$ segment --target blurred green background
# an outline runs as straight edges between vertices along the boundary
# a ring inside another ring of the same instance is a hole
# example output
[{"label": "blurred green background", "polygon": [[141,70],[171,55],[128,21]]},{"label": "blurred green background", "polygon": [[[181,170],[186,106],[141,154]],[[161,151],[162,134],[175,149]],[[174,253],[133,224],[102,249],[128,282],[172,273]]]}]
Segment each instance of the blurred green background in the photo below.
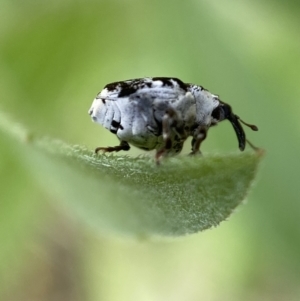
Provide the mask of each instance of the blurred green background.
[{"label": "blurred green background", "polygon": [[[252,1],[222,0],[125,1],[67,0],[33,1],[1,0],[0,20],[0,84],[1,98],[0,109],[37,133],[61,139],[69,143],[84,145],[91,149],[101,145],[112,145],[118,142],[116,137],[92,122],[87,112],[95,95],[109,82],[147,76],[175,76],[185,81],[202,85],[232,105],[234,111],[246,121],[257,125],[260,132],[254,133],[247,129],[248,137],[254,144],[266,149],[266,156],[257,181],[244,207],[217,228],[184,238],[169,240],[130,240],[97,232],[72,214],[72,209],[62,205],[38,185],[19,155],[23,151],[13,147],[5,137],[0,136],[0,171],[1,175],[0,212],[0,300],[146,300],[300,300],[300,259],[299,144],[300,50],[300,4],[296,1]],[[237,141],[229,123],[225,122],[211,130],[203,148],[204,153],[237,151]],[[130,155],[136,156],[141,152],[132,148]]]}]

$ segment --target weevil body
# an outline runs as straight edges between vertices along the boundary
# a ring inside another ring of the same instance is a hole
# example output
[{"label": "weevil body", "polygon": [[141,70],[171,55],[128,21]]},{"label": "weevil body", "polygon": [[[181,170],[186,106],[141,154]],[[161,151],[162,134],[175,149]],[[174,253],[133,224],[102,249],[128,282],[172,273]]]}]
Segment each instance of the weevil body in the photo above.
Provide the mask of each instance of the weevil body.
[{"label": "weevil body", "polygon": [[245,149],[246,137],[240,122],[248,126],[253,130],[257,130],[256,126],[245,123],[234,113],[229,105],[221,101],[218,96],[211,93],[202,87],[197,85],[185,83],[176,78],[158,77],[148,77],[117,82],[106,85],[102,91],[96,96],[89,111],[93,121],[99,123],[116,135],[120,141],[120,145],[113,147],[98,147],[95,151],[101,150],[107,152],[129,150],[132,145],[144,150],[151,150],[156,149],[156,157],[157,161],[163,155],[180,153],[186,139],[192,135],[192,154],[200,153],[200,145],[206,137],[209,128],[226,119],[230,121],[235,131],[241,152]]}]

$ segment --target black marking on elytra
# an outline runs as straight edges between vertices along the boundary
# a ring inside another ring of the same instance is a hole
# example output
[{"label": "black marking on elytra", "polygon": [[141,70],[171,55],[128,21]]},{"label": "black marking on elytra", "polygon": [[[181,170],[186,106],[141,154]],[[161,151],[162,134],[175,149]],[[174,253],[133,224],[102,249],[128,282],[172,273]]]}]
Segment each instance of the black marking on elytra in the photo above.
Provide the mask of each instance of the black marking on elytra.
[{"label": "black marking on elytra", "polygon": [[176,82],[179,86],[179,87],[185,91],[187,91],[187,85],[180,80],[181,79],[176,78],[160,77],[155,77],[151,78],[155,81],[158,80],[162,82],[164,87],[165,86],[173,87],[175,85],[172,82],[172,80]]},{"label": "black marking on elytra", "polygon": [[111,133],[116,134],[117,133],[117,129],[115,128],[111,128],[110,131]]},{"label": "black marking on elytra", "polygon": [[111,92],[117,89],[117,87],[121,86],[122,82],[114,82],[109,84],[108,83],[105,87],[105,89],[106,89],[110,92]]},{"label": "black marking on elytra", "polygon": [[133,79],[131,80],[123,81],[111,83],[105,86],[105,87],[109,92],[116,91],[116,90],[119,91],[118,97],[125,97],[130,96],[130,95],[135,93],[137,90],[141,88],[141,84],[145,83],[143,79]]},{"label": "black marking on elytra", "polygon": [[120,123],[119,128],[119,129],[123,130],[124,128]]},{"label": "black marking on elytra", "polygon": [[178,78],[160,77],[154,77],[152,78],[145,78],[147,79],[141,78],[124,81],[114,82],[106,85],[105,87],[109,92],[118,91],[119,91],[118,97],[126,97],[131,95],[135,93],[140,89],[145,88],[146,85],[148,88],[152,88],[152,84],[151,80],[154,81],[161,81],[163,85],[163,86],[167,86],[172,88],[174,87],[174,83],[175,81],[182,90],[187,91],[188,87],[188,85],[184,83],[179,79]]},{"label": "black marking on elytra", "polygon": [[116,121],[117,120],[112,120],[111,125],[112,127],[117,128],[120,126],[120,122]]},{"label": "black marking on elytra", "polygon": [[180,87],[182,89],[185,91],[187,91],[188,86],[186,85],[188,84],[186,84],[179,79],[177,78],[172,78],[176,83],[177,81],[177,83]]},{"label": "black marking on elytra", "polygon": [[152,77],[153,81],[161,81],[164,87],[165,86],[173,87],[173,82],[172,84],[171,78],[161,77],[153,77],[153,79]]},{"label": "black marking on elytra", "polygon": [[101,98],[102,103],[105,104],[105,102],[106,104],[105,99]]},{"label": "black marking on elytra", "polygon": [[127,87],[123,87],[120,91],[118,95],[118,97],[126,97],[131,95],[135,93],[138,89],[139,88],[132,86],[134,87],[130,86],[125,86]]},{"label": "black marking on elytra", "polygon": [[209,91],[202,86],[189,83],[190,84],[187,84],[189,87],[196,91]]}]

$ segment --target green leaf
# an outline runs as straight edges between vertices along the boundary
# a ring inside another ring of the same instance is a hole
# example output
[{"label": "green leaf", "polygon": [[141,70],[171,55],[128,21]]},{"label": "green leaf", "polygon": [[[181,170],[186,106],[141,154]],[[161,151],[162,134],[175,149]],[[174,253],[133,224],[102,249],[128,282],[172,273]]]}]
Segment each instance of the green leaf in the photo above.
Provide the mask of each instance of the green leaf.
[{"label": "green leaf", "polygon": [[124,234],[143,236],[151,235],[176,236],[193,233],[216,226],[222,221],[226,219],[245,198],[254,179],[262,152],[248,152],[225,155],[211,155],[203,157],[195,157],[181,156],[164,160],[160,166],[156,166],[153,159],[148,157],[131,158],[126,156],[104,155],[95,155],[92,151],[80,146],[71,146],[53,139],[36,137],[22,128],[17,126],[4,115],[1,115],[0,129],[9,136],[17,149],[22,150],[18,152],[37,181],[50,195],[64,205],[67,210],[81,217],[84,221],[103,232],[118,232]]}]

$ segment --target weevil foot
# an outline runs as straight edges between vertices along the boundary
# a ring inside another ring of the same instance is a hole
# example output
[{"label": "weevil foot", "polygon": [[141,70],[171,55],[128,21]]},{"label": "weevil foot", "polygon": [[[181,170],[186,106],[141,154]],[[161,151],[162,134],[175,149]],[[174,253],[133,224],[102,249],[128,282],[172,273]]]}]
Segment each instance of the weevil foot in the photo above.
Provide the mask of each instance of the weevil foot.
[{"label": "weevil foot", "polygon": [[96,155],[99,151],[103,151],[104,153],[107,152],[118,152],[122,150],[124,151],[128,151],[130,148],[129,144],[125,141],[121,141],[120,145],[112,147],[97,147],[95,150]]},{"label": "weevil foot", "polygon": [[189,156],[202,156],[202,152],[199,150],[192,150],[189,154]]},{"label": "weevil foot", "polygon": [[163,155],[168,151],[164,148],[163,148],[159,150],[158,149],[155,156],[155,160],[157,165],[160,165],[161,157],[162,159]]}]

